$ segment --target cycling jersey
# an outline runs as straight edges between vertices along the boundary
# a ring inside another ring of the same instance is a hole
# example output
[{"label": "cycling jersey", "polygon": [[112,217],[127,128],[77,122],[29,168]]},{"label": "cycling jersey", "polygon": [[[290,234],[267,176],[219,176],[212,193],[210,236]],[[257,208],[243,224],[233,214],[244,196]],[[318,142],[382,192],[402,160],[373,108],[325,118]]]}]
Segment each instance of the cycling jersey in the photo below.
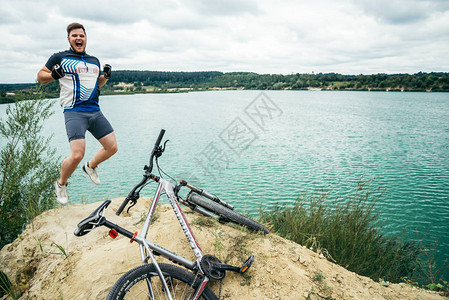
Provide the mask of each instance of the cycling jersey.
[{"label": "cycling jersey", "polygon": [[51,56],[45,65],[51,71],[54,65],[59,64],[63,68],[65,76],[59,79],[60,89],[60,103],[64,111],[100,111],[98,102],[100,91],[98,84],[98,80],[100,72],[100,61],[95,57],[85,53],[81,54],[75,53],[72,49],[56,53]]}]

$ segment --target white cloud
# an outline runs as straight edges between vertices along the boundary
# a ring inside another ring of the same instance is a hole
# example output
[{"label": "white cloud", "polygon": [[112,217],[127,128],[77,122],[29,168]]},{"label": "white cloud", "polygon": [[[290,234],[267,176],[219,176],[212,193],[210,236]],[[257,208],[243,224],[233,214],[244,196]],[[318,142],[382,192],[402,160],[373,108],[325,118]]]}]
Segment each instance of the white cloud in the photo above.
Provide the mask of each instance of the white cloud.
[{"label": "white cloud", "polygon": [[346,74],[401,73],[412,73],[420,71],[448,71],[447,52],[449,45],[449,3],[443,0],[423,1],[413,0],[345,1],[318,0],[313,2],[288,0],[271,1],[239,0],[174,0],[158,1],[138,0],[129,2],[119,1],[89,1],[83,0],[67,2],[19,0],[5,2],[0,9],[0,32],[3,42],[0,47],[0,82],[33,82],[37,72],[45,63],[51,54],[68,48],[65,29],[68,24],[75,21],[85,24],[88,36],[88,52],[98,57],[102,63],[109,63],[116,69],[193,71],[198,70],[238,71],[252,71],[260,73],[335,72]]},{"label": "white cloud", "polygon": [[449,8],[449,2],[442,0],[379,0],[375,1],[365,0],[354,0],[354,4],[358,6],[368,15],[370,15],[378,19],[379,21],[397,25],[404,24],[411,24],[431,18],[435,14],[437,14],[442,11],[447,11]]}]

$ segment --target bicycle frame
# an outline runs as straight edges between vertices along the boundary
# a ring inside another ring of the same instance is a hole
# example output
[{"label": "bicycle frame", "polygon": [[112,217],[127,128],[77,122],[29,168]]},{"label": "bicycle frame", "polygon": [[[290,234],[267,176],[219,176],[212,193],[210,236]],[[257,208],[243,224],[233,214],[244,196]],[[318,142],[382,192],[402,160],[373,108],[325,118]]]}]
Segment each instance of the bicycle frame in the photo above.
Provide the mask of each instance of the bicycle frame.
[{"label": "bicycle frame", "polygon": [[[195,237],[174,193],[174,185],[160,177],[151,175],[144,175],[159,183],[155,193],[152,203],[143,226],[142,231],[139,235],[135,235],[123,228],[106,220],[104,225],[109,228],[114,229],[128,237],[131,235],[131,240],[139,243],[141,256],[143,264],[148,263],[148,258],[150,258],[156,269],[166,292],[167,292],[169,299],[172,299],[163,275],[155,258],[154,252],[170,260],[191,270],[198,270],[202,273],[198,262],[203,257],[203,253]],[[146,239],[153,216],[156,210],[157,205],[163,192],[166,194],[185,235],[198,261],[194,262],[193,262],[154,243]],[[190,299],[198,299],[208,284],[209,279],[205,274],[201,283]],[[148,284],[150,295],[153,296],[153,292],[150,284]]]},{"label": "bicycle frame", "polygon": [[[185,186],[194,192],[218,203],[228,209],[233,209],[232,205],[228,204],[214,195],[193,186],[182,180],[179,185],[175,185],[161,177],[151,174],[154,158],[158,158],[164,152],[166,140],[163,147],[159,147],[165,131],[162,128],[151,154],[149,165],[144,168],[145,172],[142,181],[134,187],[117,210],[115,215],[119,215],[131,200],[132,204],[128,209],[135,205],[139,197],[139,193],[150,179],[158,183],[151,206],[147,214],[141,233],[133,233],[120,226],[109,221],[104,216],[104,211],[112,201],[108,200],[101,205],[89,216],[80,222],[74,234],[79,237],[99,226],[105,226],[111,229],[110,236],[115,238],[119,233],[138,243],[143,265],[148,264],[150,259],[160,279],[163,290],[171,300],[173,299],[163,273],[154,255],[160,255],[175,263],[192,271],[196,276],[191,285],[192,293],[189,299],[194,300],[199,298],[205,290],[210,279],[219,280],[223,279],[225,275],[225,269],[243,274],[251,265],[254,260],[253,254],[239,267],[223,264],[216,258],[211,255],[204,255],[179,204],[185,204],[193,210],[213,218],[213,213],[199,206],[195,206],[177,195],[181,187]],[[165,193],[197,260],[192,261],[166,249],[148,240],[147,234],[162,193]],[[155,299],[150,279],[146,278],[150,299]]]}]

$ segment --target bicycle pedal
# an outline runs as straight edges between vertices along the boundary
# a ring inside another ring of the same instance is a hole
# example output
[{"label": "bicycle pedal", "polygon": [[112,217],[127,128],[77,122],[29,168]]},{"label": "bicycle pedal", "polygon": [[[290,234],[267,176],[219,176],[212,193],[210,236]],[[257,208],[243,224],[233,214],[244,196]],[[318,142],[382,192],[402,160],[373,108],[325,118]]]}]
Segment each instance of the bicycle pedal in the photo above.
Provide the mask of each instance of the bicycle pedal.
[{"label": "bicycle pedal", "polygon": [[173,284],[172,279],[171,277],[167,277],[166,276],[165,281],[167,285],[168,288],[169,286],[169,289],[172,285]]},{"label": "bicycle pedal", "polygon": [[254,261],[255,258],[254,255],[251,255],[243,264],[241,268],[240,269],[240,273],[242,274],[246,272],[251,266]]},{"label": "bicycle pedal", "polygon": [[[173,283],[171,276],[167,276],[169,277],[165,277],[165,282],[167,286],[168,290],[169,289],[172,287]],[[166,293],[166,291],[163,285],[161,288],[161,291],[164,293]]]}]

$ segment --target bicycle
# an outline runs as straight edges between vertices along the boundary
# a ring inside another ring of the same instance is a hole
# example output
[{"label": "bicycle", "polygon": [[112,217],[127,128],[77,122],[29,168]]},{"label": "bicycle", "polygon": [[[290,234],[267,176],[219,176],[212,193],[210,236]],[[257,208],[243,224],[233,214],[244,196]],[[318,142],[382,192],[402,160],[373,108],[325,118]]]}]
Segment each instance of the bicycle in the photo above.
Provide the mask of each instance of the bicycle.
[{"label": "bicycle", "polygon": [[[140,196],[140,192],[147,184],[149,179],[158,183],[152,203],[146,217],[141,233],[133,233],[122,227],[107,220],[104,214],[111,201],[107,199],[85,219],[79,223],[74,233],[77,236],[83,236],[98,227],[104,226],[110,229],[109,235],[114,238],[121,234],[139,244],[142,264],[124,274],[114,285],[108,295],[107,299],[158,299],[163,297],[170,299],[219,299],[208,285],[210,280],[221,280],[225,277],[226,271],[232,271],[244,274],[250,267],[255,259],[253,254],[239,267],[221,263],[219,259],[211,255],[203,253],[179,204],[184,204],[193,210],[208,216],[217,218],[221,221],[230,221],[239,223],[253,229],[268,233],[268,229],[262,225],[234,211],[232,206],[214,195],[194,186],[183,180],[176,185],[152,173],[154,158],[158,167],[158,159],[165,150],[167,141],[160,147],[165,130],[162,128],[151,153],[149,165],[144,167],[145,172],[141,181],[130,192],[115,214],[119,216],[131,200],[128,212],[136,203]],[[195,262],[191,261],[146,239],[149,227],[162,193],[166,194],[184,233],[196,258]],[[158,263],[155,256],[161,256],[185,268],[169,264]],[[178,193],[183,186],[191,189],[185,200]]]}]

